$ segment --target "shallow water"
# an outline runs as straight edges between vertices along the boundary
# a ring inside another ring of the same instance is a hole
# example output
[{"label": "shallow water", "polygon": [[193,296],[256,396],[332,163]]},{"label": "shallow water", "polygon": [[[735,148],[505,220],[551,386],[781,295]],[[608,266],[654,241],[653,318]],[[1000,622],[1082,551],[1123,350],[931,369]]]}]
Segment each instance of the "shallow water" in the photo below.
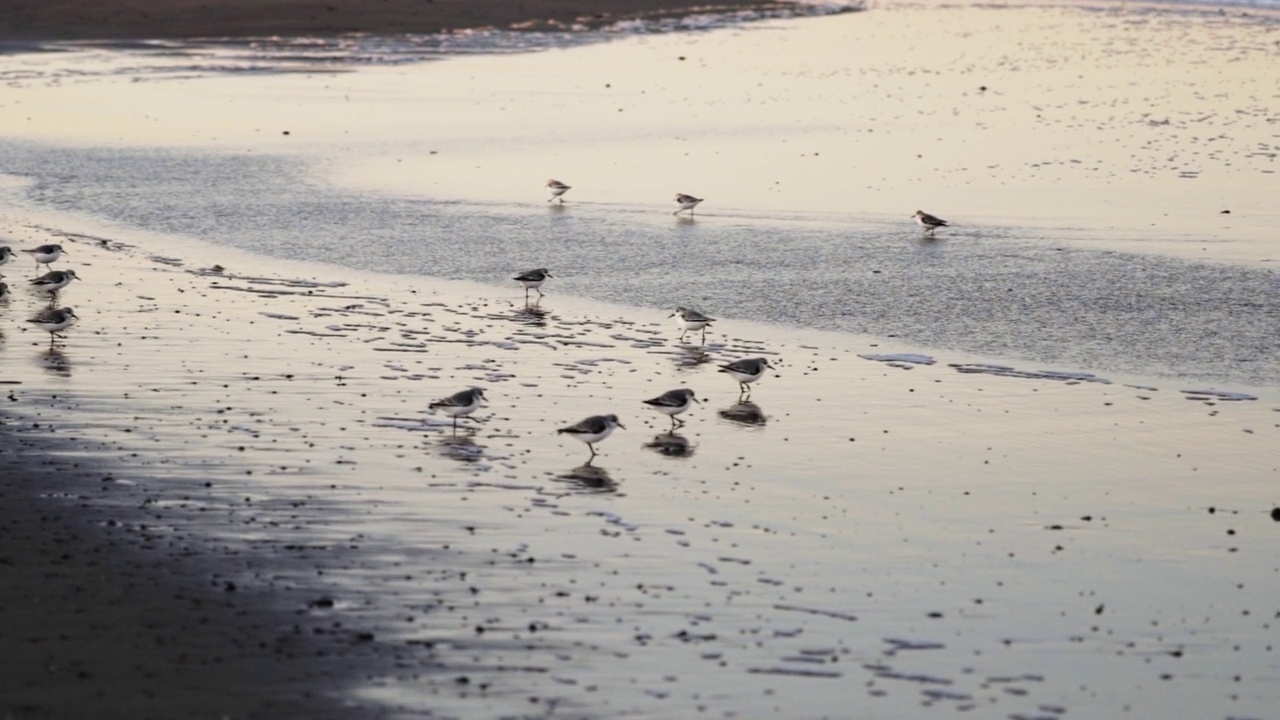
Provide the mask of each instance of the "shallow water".
[{"label": "shallow water", "polygon": [[668,313],[676,305],[695,307],[714,317],[746,319],[894,338],[901,343],[1042,363],[1061,370],[1164,376],[1224,385],[1270,386],[1280,382],[1280,285],[1272,269],[1188,261],[1116,251],[1083,249],[1068,242],[1071,232],[1019,227],[956,227],[930,239],[903,218],[843,218],[827,215],[765,213],[710,207],[694,217],[677,217],[656,208],[588,202],[568,206],[450,202],[343,191],[317,181],[318,169],[297,158],[131,150],[63,150],[27,145],[5,146],[7,171],[32,179],[26,199],[64,211],[84,212],[165,233],[204,238],[279,258],[325,262],[360,269],[508,285],[511,276],[531,267],[550,267],[559,291]]}]

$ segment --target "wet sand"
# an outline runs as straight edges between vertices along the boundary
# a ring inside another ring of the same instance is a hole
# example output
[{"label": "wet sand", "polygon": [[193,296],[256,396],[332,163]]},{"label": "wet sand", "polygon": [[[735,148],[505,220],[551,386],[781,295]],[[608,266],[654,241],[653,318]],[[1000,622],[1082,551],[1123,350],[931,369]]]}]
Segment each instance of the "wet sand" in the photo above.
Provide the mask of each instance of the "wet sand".
[{"label": "wet sand", "polygon": [[[5,305],[6,437],[43,442],[6,446],[17,463],[48,463],[49,470],[5,487],[15,574],[8,593],[8,658],[25,671],[10,711],[21,717],[57,717],[106,706],[163,717],[212,691],[232,717],[327,717],[307,696],[356,705],[339,716],[432,713],[461,717],[547,712],[592,717],[709,710],[728,716],[834,716],[851,704],[906,718],[925,705],[1010,714],[1054,706],[1108,718],[1147,682],[1162,682],[1158,708],[1260,708],[1274,697],[1268,645],[1244,639],[1269,625],[1273,578],[1275,401],[990,367],[973,358],[916,358],[872,340],[723,321],[701,342],[681,342],[666,316],[555,296],[526,307],[521,288],[378,276],[264,259],[172,240],[163,256],[103,229],[68,235],[6,217],[5,234],[66,244],[84,281],[62,292],[85,319],[57,343],[18,322],[41,301],[21,291]],[[457,432],[425,405],[470,384],[487,387],[491,403]],[[588,414],[610,412],[624,422],[590,465],[585,447],[553,431]],[[679,431],[639,401],[685,384],[702,398]],[[758,354],[779,367],[753,386],[748,403],[716,363]],[[76,640],[106,626],[147,652],[131,667]],[[47,615],[60,596],[76,622],[48,638],[25,619]],[[232,699],[212,689],[246,672]],[[107,590],[79,576],[109,574]],[[72,679],[83,695],[60,692]]]},{"label": "wet sand", "polygon": [[607,3],[560,0],[426,0],[381,0],[372,3],[361,0],[221,0],[212,3],[199,0],[113,0],[99,3],[80,0],[56,0],[49,2],[12,2],[0,17],[0,41],[35,40],[122,40],[131,39],[290,36],[321,36],[350,33],[428,33],[486,27],[513,27],[530,30],[560,30],[580,26],[591,26],[633,18],[649,18],[684,14],[695,8],[702,10],[767,6],[780,4],[755,0],[717,0],[705,4],[680,0],[611,0]]},{"label": "wet sand", "polygon": [[[535,306],[507,276],[471,283],[290,262],[46,207],[16,186],[0,219],[0,237],[19,248],[60,241],[81,278],[58,298],[84,318],[57,343],[22,320],[46,302],[23,286],[34,272],[26,256],[0,269],[15,295],[0,303],[4,450],[4,602],[5,711],[16,717],[694,717],[911,717],[964,710],[982,717],[1265,717],[1278,696],[1271,626],[1275,619],[1276,388],[1207,388],[1199,382],[1070,373],[879,338],[721,319],[702,341],[681,342],[665,308],[623,306],[561,294],[555,278]],[[456,433],[427,403],[474,383],[488,389],[490,403]],[[608,411],[627,426],[600,444],[599,459],[554,429]],[[639,401],[685,384],[702,398],[678,432]],[[717,363],[752,355],[777,364],[744,401]],[[55,124],[13,134],[94,142],[124,125],[76,132]],[[39,122],[59,114],[34,91],[29,111]],[[1123,243],[1131,237],[1090,224],[1096,243]],[[178,124],[195,126],[203,109],[195,100]],[[466,194],[487,183],[469,176],[454,190]],[[333,116],[318,145],[347,127]],[[1020,22],[1059,21],[1030,8]],[[906,9],[945,23],[947,10]],[[513,155],[518,166],[538,164],[536,155]]]}]

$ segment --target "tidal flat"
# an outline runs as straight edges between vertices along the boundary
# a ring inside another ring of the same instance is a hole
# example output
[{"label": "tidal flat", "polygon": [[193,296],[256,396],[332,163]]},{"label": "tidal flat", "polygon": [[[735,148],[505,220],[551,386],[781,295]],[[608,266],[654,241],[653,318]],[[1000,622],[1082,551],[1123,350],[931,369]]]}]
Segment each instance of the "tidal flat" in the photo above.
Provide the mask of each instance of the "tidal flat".
[{"label": "tidal flat", "polygon": [[[28,119],[5,127],[0,241],[17,249],[61,242],[80,279],[55,299],[82,317],[57,340],[23,320],[52,300],[26,286],[35,271],[26,255],[1,268],[12,295],[0,301],[6,531],[5,711],[16,717],[527,717],[914,717],[963,711],[977,717],[1266,717],[1280,693],[1272,634],[1277,615],[1277,400],[1272,172],[1258,72],[1273,19],[1163,9],[896,5],[855,13],[412,64],[283,72],[217,49],[161,53],[92,48],[16,59],[0,99]],[[623,421],[596,456],[555,429],[607,412]],[[427,404],[469,386],[485,387],[488,404],[457,427]],[[1207,116],[1181,79],[1200,67],[1237,110]],[[699,398],[679,428],[641,401],[682,386]],[[774,367],[743,396],[721,363],[765,356]],[[670,312],[692,304],[718,320],[682,340]],[[953,221],[929,240],[907,218],[920,205]],[[553,270],[539,300],[510,278],[541,265]],[[672,217],[675,191],[708,196],[693,220]],[[948,45],[914,37],[922,21],[962,29]],[[1064,85],[1081,52],[1105,78]],[[562,206],[545,201],[548,174],[573,185]],[[1152,97],[1177,99],[1179,111],[1143,120]],[[1138,86],[1119,71],[1135,61],[1152,73]],[[1086,162],[1074,140],[1110,143]],[[1192,178],[1165,151],[1201,167]],[[951,86],[948,106],[923,103]],[[1134,153],[1132,174],[1109,164]],[[858,53],[782,51],[841,46]]]}]

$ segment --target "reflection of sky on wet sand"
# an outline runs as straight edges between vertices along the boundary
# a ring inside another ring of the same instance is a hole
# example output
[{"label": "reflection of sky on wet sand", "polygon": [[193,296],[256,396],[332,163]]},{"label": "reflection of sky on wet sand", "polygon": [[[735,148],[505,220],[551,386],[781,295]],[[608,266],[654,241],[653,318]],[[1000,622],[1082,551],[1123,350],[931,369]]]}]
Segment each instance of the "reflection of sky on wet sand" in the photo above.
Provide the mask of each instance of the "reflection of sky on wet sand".
[{"label": "reflection of sky on wet sand", "polygon": [[[296,283],[260,279],[271,263],[241,277],[234,253],[221,257],[227,271],[213,275],[136,251],[109,251],[84,244],[85,260],[120,282],[67,341],[66,352],[94,360],[92,377],[70,376],[78,401],[51,401],[66,423],[87,415],[105,435],[121,419],[158,455],[194,468],[235,467],[255,470],[225,490],[233,502],[252,489],[260,513],[272,492],[301,497],[333,485],[358,498],[359,514],[317,516],[309,533],[363,536],[368,558],[357,575],[326,571],[327,591],[362,598],[365,622],[398,616],[450,587],[421,579],[383,595],[382,558],[391,577],[434,577],[441,557],[407,555],[404,548],[446,541],[456,552],[501,550],[537,560],[470,580],[483,614],[499,626],[544,623],[556,640],[521,640],[520,663],[548,671],[535,677],[485,674],[486,683],[592,704],[586,685],[610,689],[611,707],[646,708],[663,692],[676,715],[707,701],[728,712],[751,713],[761,686],[794,714],[811,717],[869,701],[908,714],[927,696],[934,704],[1016,712],[1056,703],[1080,710],[1099,707],[1074,695],[1082,683],[1110,697],[1129,697],[1160,654],[1201,643],[1201,653],[1182,653],[1176,703],[1213,705],[1223,651],[1244,663],[1266,663],[1261,647],[1223,650],[1256,630],[1252,617],[1215,611],[1237,581],[1270,594],[1266,542],[1272,429],[1268,402],[1179,393],[1177,385],[1090,382],[1077,375],[980,371],[975,358],[897,354],[857,339],[731,321],[701,366],[675,366],[678,332],[659,310],[647,315],[564,296],[536,327],[509,321],[521,289],[441,283],[425,292],[415,280],[329,271]],[[483,386],[490,401],[480,424],[454,432],[448,419],[425,414],[428,401],[468,384]],[[755,384],[748,409],[718,364],[760,352],[760,336],[779,354],[779,370]],[[617,412],[628,427],[604,441],[597,459],[553,430],[597,412]],[[376,633],[392,642],[438,637],[475,624],[449,612],[391,623]],[[639,402],[676,386],[693,387],[705,404],[687,412],[680,443],[664,435],[670,420]],[[429,683],[397,681],[369,694],[468,712],[478,707]],[[200,352],[234,337],[252,358],[239,364]],[[510,652],[511,633],[491,630],[468,653]],[[623,667],[600,662],[592,651],[563,651],[566,641],[629,654]],[[1208,617],[1193,636],[1178,629],[1178,617]],[[678,461],[653,444],[697,446]],[[748,427],[721,415],[765,416],[769,422]],[[482,701],[490,708],[508,708],[500,692]],[[127,418],[116,415],[123,388],[128,388]],[[460,539],[444,531],[461,524],[474,529]],[[694,688],[727,687],[713,699]],[[164,295],[164,308],[139,297]],[[929,696],[939,686],[955,697]]]}]

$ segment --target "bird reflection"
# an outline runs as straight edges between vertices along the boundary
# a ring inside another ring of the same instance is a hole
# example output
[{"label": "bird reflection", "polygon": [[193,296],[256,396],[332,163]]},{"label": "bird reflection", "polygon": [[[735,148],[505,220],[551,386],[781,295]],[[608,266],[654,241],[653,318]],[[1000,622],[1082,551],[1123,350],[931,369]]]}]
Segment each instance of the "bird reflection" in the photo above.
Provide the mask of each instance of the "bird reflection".
[{"label": "bird reflection", "polygon": [[577,487],[583,493],[612,493],[617,491],[617,484],[605,469],[595,466],[590,462],[589,462],[559,475],[556,479]]},{"label": "bird reflection", "polygon": [[538,300],[531,303],[527,303],[522,307],[515,310],[513,314],[516,322],[535,327],[544,327],[547,325],[546,318],[550,312],[539,307]]},{"label": "bird reflection", "polygon": [[718,411],[719,416],[729,421],[748,426],[763,426],[767,420],[761,408],[755,403],[748,401],[740,401],[727,408]]},{"label": "bird reflection", "polygon": [[69,377],[71,373],[72,364],[66,353],[61,349],[57,347],[50,347],[40,353],[37,357],[37,363],[46,371],[60,376]]},{"label": "bird reflection", "polygon": [[472,436],[463,434],[462,436],[452,435],[442,437],[438,442],[438,451],[445,457],[464,463],[475,463],[484,457],[484,446],[477,444]]},{"label": "bird reflection", "polygon": [[670,432],[657,435],[648,443],[644,447],[665,456],[672,457],[691,457],[694,453],[694,447],[686,437],[674,432]]},{"label": "bird reflection", "polygon": [[703,347],[688,345],[680,345],[678,348],[680,352],[673,357],[678,367],[684,369],[695,368],[700,365],[710,362],[713,357]]}]

